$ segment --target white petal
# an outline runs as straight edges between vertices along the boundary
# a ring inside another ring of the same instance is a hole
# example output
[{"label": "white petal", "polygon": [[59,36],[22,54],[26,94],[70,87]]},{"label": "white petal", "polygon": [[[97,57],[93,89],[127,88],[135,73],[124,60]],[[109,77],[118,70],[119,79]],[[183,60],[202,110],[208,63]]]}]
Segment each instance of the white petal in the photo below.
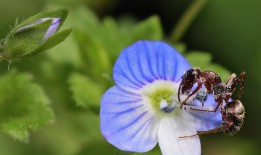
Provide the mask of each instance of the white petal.
[{"label": "white petal", "polygon": [[160,126],[158,136],[159,144],[161,151],[163,155],[200,155],[201,151],[200,140],[198,136],[196,136],[185,138],[178,138],[181,136],[188,136],[196,134],[195,125],[193,117],[185,112],[180,112],[179,114],[167,115],[161,118]]}]

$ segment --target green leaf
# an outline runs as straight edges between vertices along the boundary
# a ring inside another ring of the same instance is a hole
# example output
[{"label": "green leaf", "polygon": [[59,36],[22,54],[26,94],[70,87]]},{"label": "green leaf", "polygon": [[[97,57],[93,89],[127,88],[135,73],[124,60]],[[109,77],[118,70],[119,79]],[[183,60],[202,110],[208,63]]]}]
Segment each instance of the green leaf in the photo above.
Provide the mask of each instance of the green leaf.
[{"label": "green leaf", "polygon": [[186,51],[186,45],[183,43],[169,43],[180,53],[185,53]]},{"label": "green leaf", "polygon": [[[93,12],[87,8],[80,6],[75,9],[71,10],[71,13],[68,19],[70,24],[75,27],[74,36],[77,44],[80,50],[80,53],[83,64],[82,68],[87,72],[90,77],[101,82],[105,79],[101,76],[104,74],[107,74],[111,72],[111,68],[112,64],[111,59],[112,56],[110,55],[115,48],[118,48],[121,43],[112,36],[118,36],[116,32],[110,30],[115,28],[109,26],[112,24],[107,23],[108,29],[104,27],[102,23],[101,23]],[[88,70],[84,69],[88,66]],[[94,66],[96,67],[89,67]]]},{"label": "green leaf", "polygon": [[1,96],[0,101],[0,132],[7,134],[16,139],[23,142],[29,142],[29,131],[42,127],[53,122],[54,120],[54,114],[52,110],[49,105],[50,101],[43,91],[40,86],[31,82],[32,78],[30,74],[22,73],[11,72],[8,74],[0,77],[0,92]]},{"label": "green leaf", "polygon": [[70,26],[76,27],[76,29],[84,32],[88,32],[92,34],[92,32],[94,33],[98,31],[99,23],[100,25],[98,18],[91,10],[86,7],[82,5],[80,5],[74,8],[75,9],[70,10],[70,12],[69,16],[67,20],[68,20],[68,24],[70,24]]},{"label": "green leaf", "polygon": [[[106,49],[104,44],[101,40],[97,40],[89,36],[85,33],[82,33],[78,31],[76,31],[76,35],[77,42],[80,48],[80,52],[82,60],[84,64],[83,69],[87,72],[90,77],[97,80],[97,81],[104,82],[104,78],[102,76],[103,74],[107,74],[111,72],[111,68],[112,64],[109,54],[108,50],[110,49]],[[84,69],[88,67],[88,70]],[[96,67],[91,67],[94,66]]]},{"label": "green leaf", "polygon": [[31,55],[33,55],[45,50],[49,49],[55,46],[56,45],[57,45],[63,41],[69,36],[73,29],[71,28],[67,29],[61,31],[57,33],[56,33],[50,37],[44,42],[39,46],[31,52]]},{"label": "green leaf", "polygon": [[3,54],[2,52],[1,54],[2,56],[8,60],[13,60],[18,59],[31,53],[32,53],[32,51],[40,45],[43,38],[52,21],[50,20],[48,20],[40,24],[35,25],[32,27],[26,29],[13,35],[7,39],[6,38],[6,43],[4,46]]},{"label": "green leaf", "polygon": [[75,99],[77,106],[90,108],[94,110],[98,110],[99,108],[99,103],[104,90],[104,88],[100,85],[94,81],[93,81],[86,76],[83,75],[78,73],[73,73],[70,77],[69,79],[70,89],[71,90],[73,94],[73,98]]},{"label": "green leaf", "polygon": [[130,29],[119,24],[112,18],[111,17],[107,17],[103,20],[102,27],[102,32],[100,36],[102,44],[103,44],[105,49],[108,51],[110,58],[114,61],[118,56],[122,49],[124,49],[127,45],[131,44],[134,40]]},{"label": "green leaf", "polygon": [[144,39],[149,40],[162,40],[163,38],[163,34],[161,25],[160,20],[157,16],[153,16],[137,24],[134,28],[132,32],[132,37],[133,35],[134,40],[140,40]]},{"label": "green leaf", "polygon": [[46,61],[50,61],[64,65],[65,64],[69,64],[73,66],[75,67],[73,68],[80,68],[83,62],[81,61],[82,59],[80,55],[79,47],[78,44],[73,36],[74,35],[69,35],[64,42],[58,46],[52,47],[54,48],[49,49],[46,55],[49,59]]},{"label": "green leaf", "polygon": [[211,62],[212,57],[211,56],[209,53],[197,51],[192,51],[194,52],[191,52],[185,55],[186,59],[189,61],[192,66],[196,66],[202,69],[206,69],[206,68]]}]

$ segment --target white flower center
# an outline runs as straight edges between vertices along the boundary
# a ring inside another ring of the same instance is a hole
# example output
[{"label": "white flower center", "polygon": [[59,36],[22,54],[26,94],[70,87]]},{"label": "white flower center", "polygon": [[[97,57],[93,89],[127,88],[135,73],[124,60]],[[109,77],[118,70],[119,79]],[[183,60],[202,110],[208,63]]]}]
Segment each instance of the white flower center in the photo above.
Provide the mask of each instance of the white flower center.
[{"label": "white flower center", "polygon": [[[175,83],[172,81],[158,80],[148,84],[139,91],[139,94],[141,94],[146,103],[151,103],[148,105],[147,106],[158,114],[166,113],[170,113],[174,111],[175,109],[179,109],[180,103],[178,100],[178,91],[179,83]],[[186,98],[185,97],[183,94],[181,97],[182,100]]]}]

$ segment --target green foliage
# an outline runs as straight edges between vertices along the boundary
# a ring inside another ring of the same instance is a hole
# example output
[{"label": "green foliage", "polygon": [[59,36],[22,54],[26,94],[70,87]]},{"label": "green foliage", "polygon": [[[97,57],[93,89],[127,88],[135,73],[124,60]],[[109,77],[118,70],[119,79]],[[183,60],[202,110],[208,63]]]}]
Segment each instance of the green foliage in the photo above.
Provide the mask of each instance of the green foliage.
[{"label": "green foliage", "polygon": [[11,72],[7,74],[0,77],[0,92],[1,96],[0,101],[0,130],[1,132],[9,135],[15,139],[20,141],[29,142],[29,130],[34,130],[45,125],[49,124],[54,121],[54,115],[49,105],[50,102],[48,98],[45,94],[40,86],[31,82],[32,76],[27,73],[21,73]]},{"label": "green foliage", "polygon": [[72,73],[72,74],[69,78],[69,80],[70,88],[73,94],[73,96],[76,102],[77,106],[93,108],[97,110],[95,111],[99,111],[99,102],[103,93],[104,88],[98,83],[89,79],[87,76],[82,75],[78,73]]},{"label": "green foliage", "polygon": [[132,33],[134,37],[134,39],[139,40],[145,39],[148,40],[159,40],[163,38],[163,34],[161,25],[160,20],[157,16],[152,16],[144,21],[137,24],[134,28]]},{"label": "green foliage", "polygon": [[178,52],[184,54],[186,51],[186,45],[183,43],[170,43]]},{"label": "green foliage", "polygon": [[[82,59],[79,51],[80,47],[79,48],[78,44],[72,34],[61,44],[63,45],[56,46],[48,50],[48,51],[46,55],[49,61],[56,62],[54,63],[65,65],[70,65],[74,67],[74,68],[78,68],[82,67],[83,63],[83,59]],[[50,65],[51,63],[45,62]]]},{"label": "green foliage", "polygon": [[209,53],[205,52],[195,51],[193,51],[185,55],[187,60],[191,63],[192,66],[197,66],[203,69],[203,68],[205,69],[211,62],[212,57],[211,56]]},{"label": "green foliage", "polygon": [[33,55],[39,53],[39,52],[47,50],[62,42],[69,36],[73,29],[71,28],[67,29],[66,29],[56,33],[56,34],[51,36],[45,41],[36,48],[29,54]]}]

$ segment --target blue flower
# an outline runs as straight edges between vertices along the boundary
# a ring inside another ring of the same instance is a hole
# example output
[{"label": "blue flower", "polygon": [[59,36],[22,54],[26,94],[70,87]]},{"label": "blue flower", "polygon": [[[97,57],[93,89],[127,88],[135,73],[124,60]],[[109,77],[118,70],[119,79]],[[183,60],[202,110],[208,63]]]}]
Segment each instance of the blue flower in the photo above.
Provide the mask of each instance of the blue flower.
[{"label": "blue flower", "polygon": [[[182,76],[190,67],[189,63],[176,50],[166,43],[159,41],[139,41],[123,50],[116,62],[113,71],[113,75],[116,85],[106,91],[101,100],[101,108],[100,112],[101,122],[101,132],[108,142],[120,149],[125,151],[140,152],[146,152],[154,148],[158,142],[163,155],[197,155],[201,154],[201,150],[199,137],[195,136],[188,138],[178,138],[181,136],[187,136],[195,134],[199,131],[209,130],[222,124],[222,118],[220,112],[214,113],[205,113],[180,109],[180,104],[177,97],[179,84]],[[213,100],[213,96],[209,96],[205,104],[207,106],[217,105]],[[194,105],[200,104],[193,101]],[[181,98],[185,98],[184,94]]]}]

